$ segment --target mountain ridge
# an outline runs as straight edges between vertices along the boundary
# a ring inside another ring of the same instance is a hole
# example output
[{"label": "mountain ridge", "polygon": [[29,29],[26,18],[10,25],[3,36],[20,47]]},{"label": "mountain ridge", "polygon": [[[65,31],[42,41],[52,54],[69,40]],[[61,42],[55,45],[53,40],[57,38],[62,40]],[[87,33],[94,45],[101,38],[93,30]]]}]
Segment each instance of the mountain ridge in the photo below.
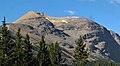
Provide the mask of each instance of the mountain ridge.
[{"label": "mountain ridge", "polygon": [[[37,43],[40,39],[40,38],[43,34],[45,37],[45,39],[48,44],[54,42],[58,41],[59,42],[61,47],[68,51],[69,53],[64,52],[72,57],[74,51],[75,45],[76,47],[75,42],[79,37],[80,36],[82,36],[86,45],[86,47],[90,53],[89,61],[90,60],[96,60],[102,58],[104,59],[105,58],[118,62],[120,62],[119,56],[120,54],[120,36],[114,32],[109,30],[103,26],[102,26],[95,22],[84,17],[54,17],[48,16],[43,13],[39,12],[41,13],[31,11],[24,15],[13,23],[9,25],[9,28],[11,32],[15,33],[17,29],[17,28],[21,28],[21,34],[24,35],[27,33],[30,35],[30,39],[33,44]],[[66,57],[64,57],[66,63],[70,63],[72,62],[72,58]]]}]

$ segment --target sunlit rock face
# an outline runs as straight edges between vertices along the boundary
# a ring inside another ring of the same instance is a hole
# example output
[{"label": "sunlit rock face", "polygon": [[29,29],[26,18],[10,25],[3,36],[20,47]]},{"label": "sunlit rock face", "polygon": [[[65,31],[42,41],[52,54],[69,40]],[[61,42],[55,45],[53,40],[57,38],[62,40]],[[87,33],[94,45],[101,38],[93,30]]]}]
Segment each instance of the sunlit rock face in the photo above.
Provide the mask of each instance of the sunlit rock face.
[{"label": "sunlit rock face", "polygon": [[40,39],[43,34],[45,37],[46,43],[50,44],[50,43],[58,41],[59,42],[61,47],[63,50],[63,54],[64,62],[62,63],[66,63],[70,64],[74,58],[73,56],[75,47],[76,46],[75,41],[80,37],[78,36],[82,36],[85,44],[86,44],[86,49],[88,49],[89,54],[90,52],[89,59],[90,61],[94,60],[107,58],[108,59],[118,62],[120,62],[120,36],[114,32],[106,29],[106,28],[93,21],[88,19],[84,17],[53,17],[46,15],[43,13],[39,13],[31,11],[26,14],[8,26],[10,30],[14,35],[17,30],[17,28],[21,28],[21,34],[24,36],[27,32],[30,36],[30,39],[33,44],[34,45],[38,45],[35,43],[39,42]]}]

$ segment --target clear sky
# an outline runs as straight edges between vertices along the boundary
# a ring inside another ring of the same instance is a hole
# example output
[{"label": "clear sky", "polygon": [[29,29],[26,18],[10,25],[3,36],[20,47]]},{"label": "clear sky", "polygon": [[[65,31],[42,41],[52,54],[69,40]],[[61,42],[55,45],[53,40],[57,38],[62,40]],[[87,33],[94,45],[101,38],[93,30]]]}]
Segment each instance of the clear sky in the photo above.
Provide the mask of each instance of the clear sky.
[{"label": "clear sky", "polygon": [[109,29],[114,31],[120,34],[120,0],[0,0],[0,20],[2,21],[4,16],[6,16],[8,24],[9,23],[13,22],[17,19],[29,11],[43,12],[48,15],[53,16],[57,16],[61,17],[68,16],[83,16],[95,21],[100,24],[108,28]]}]

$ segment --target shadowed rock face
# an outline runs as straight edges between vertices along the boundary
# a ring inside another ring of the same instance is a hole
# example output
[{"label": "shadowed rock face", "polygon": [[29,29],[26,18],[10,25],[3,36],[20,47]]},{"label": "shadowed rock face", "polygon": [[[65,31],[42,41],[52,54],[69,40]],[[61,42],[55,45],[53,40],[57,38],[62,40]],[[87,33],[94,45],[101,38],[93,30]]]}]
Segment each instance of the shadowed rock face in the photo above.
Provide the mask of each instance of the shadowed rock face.
[{"label": "shadowed rock face", "polygon": [[106,28],[100,25],[93,21],[83,17],[52,17],[45,15],[42,13],[38,13],[31,11],[30,11],[12,24],[9,25],[9,29],[14,33],[16,32],[18,27],[21,28],[21,34],[24,35],[27,33],[30,35],[30,39],[33,44],[36,44],[40,39],[43,34],[45,37],[45,39],[48,44],[54,42],[58,41],[59,42],[61,47],[63,50],[63,57],[65,61],[65,63],[69,63],[69,65],[72,61],[72,59],[74,59],[72,55],[73,55],[74,49],[76,45],[75,44],[76,39],[78,39],[80,35],[82,36],[86,45],[86,47],[90,53],[90,57],[89,60],[94,60],[98,59],[107,58],[114,61],[119,62],[120,62],[120,43],[120,36],[112,31],[107,30]]}]

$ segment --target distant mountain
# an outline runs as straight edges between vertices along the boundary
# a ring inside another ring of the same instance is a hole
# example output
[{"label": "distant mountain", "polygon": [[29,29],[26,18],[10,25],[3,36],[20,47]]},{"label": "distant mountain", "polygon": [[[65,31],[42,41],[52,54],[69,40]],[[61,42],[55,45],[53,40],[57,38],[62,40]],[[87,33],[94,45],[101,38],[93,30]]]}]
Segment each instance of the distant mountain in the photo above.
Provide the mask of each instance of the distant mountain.
[{"label": "distant mountain", "polygon": [[78,39],[80,35],[81,36],[83,37],[85,43],[87,44],[86,47],[87,48],[89,53],[90,53],[89,58],[89,60],[93,61],[99,59],[106,59],[104,58],[115,61],[120,63],[120,36],[116,33],[107,29],[104,27],[95,22],[84,17],[53,17],[43,14],[45,13],[40,13],[31,11],[26,14],[11,24],[9,24],[9,28],[11,32],[15,34],[15,31],[16,33],[18,27],[21,28],[21,34],[24,35],[27,33],[30,35],[30,39],[34,46],[39,41],[42,35],[46,36],[45,37],[45,39],[48,44],[54,42],[58,41],[59,42],[61,47],[63,50],[63,58],[66,60],[63,62],[70,64],[74,58],[73,55],[74,49],[76,45],[75,44],[76,39]]}]

